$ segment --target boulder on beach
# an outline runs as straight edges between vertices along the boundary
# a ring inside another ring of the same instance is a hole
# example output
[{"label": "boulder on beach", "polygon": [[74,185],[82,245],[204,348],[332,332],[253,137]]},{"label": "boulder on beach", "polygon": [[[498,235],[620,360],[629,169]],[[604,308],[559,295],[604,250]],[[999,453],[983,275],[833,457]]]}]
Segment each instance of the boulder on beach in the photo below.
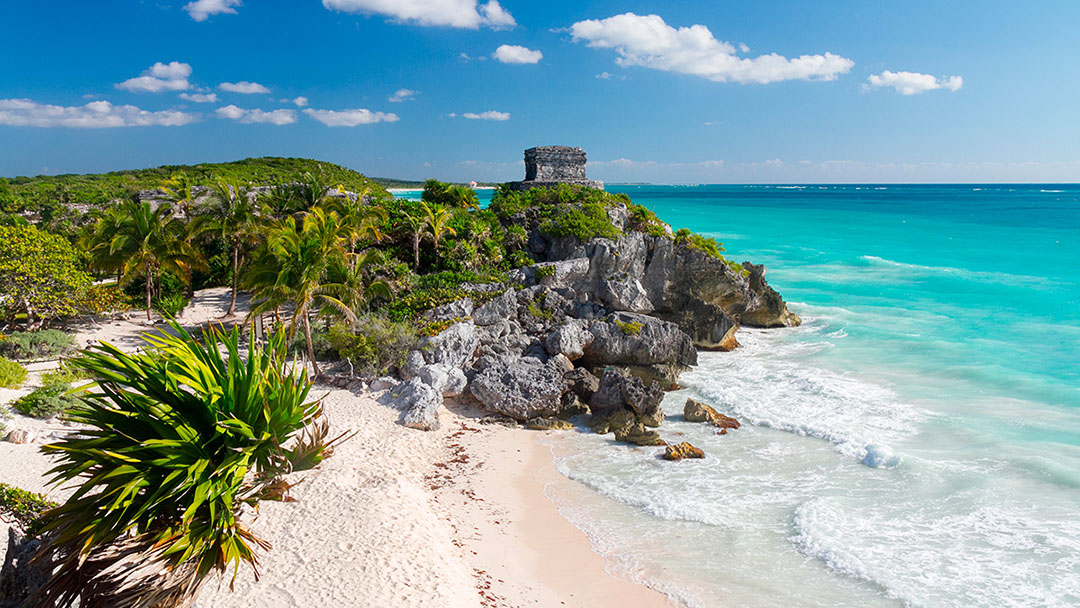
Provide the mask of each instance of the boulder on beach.
[{"label": "boulder on beach", "polygon": [[520,421],[538,417],[558,415],[562,409],[561,397],[565,390],[562,371],[554,365],[550,365],[532,357],[521,357],[514,359],[493,361],[490,365],[477,374],[469,384],[469,391],[489,411],[505,415]]},{"label": "boulder on beach", "polygon": [[682,442],[675,445],[668,445],[665,450],[664,459],[669,460],[681,460],[689,458],[704,458],[705,455],[703,450],[694,446],[687,442]]},{"label": "boulder on beach", "polygon": [[694,399],[688,398],[684,406],[684,416],[688,422],[708,422],[722,429],[737,429],[741,426],[737,419],[721,414],[710,406]]}]

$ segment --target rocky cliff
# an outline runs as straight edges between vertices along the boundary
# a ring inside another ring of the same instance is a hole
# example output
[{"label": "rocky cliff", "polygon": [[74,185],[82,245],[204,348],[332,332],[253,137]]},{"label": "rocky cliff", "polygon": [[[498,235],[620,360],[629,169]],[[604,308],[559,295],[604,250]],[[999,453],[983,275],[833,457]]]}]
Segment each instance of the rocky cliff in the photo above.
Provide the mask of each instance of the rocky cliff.
[{"label": "rocky cliff", "polygon": [[510,278],[517,286],[472,286],[485,302],[477,307],[470,298],[428,312],[429,318],[460,320],[442,333],[422,342],[403,369],[409,421],[428,421],[428,426],[437,425],[438,394],[473,399],[488,411],[542,428],[553,428],[551,420],[592,412],[591,427],[635,443],[656,445],[660,437],[648,428],[658,426],[664,418],[658,407],[664,391],[676,388],[680,373],[697,363],[697,349],[731,350],[737,346],[736,333],[741,325],[769,328],[795,326],[801,322],[765,280],[765,268],[747,262],[741,265],[725,260],[716,249],[656,221],[641,223],[642,212],[626,200],[607,195],[601,208],[604,237],[584,238],[553,228],[553,218],[568,217],[566,209],[549,207],[542,211],[526,208],[503,214],[505,223],[520,225],[527,231],[529,249],[537,264],[517,270]]}]

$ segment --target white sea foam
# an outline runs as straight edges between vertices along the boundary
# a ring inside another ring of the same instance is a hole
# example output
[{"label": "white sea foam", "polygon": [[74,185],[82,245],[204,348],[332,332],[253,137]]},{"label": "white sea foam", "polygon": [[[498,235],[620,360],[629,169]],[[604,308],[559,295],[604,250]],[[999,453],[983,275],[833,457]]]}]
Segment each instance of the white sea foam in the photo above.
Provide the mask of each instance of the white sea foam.
[{"label": "white sea foam", "polygon": [[[698,367],[682,376],[681,382],[701,395],[712,405],[752,424],[825,440],[845,455],[872,467],[893,467],[903,460],[889,446],[909,435],[926,416],[925,412],[903,401],[888,387],[848,375],[842,375],[817,366],[807,361],[808,357],[830,346],[830,339],[785,341],[775,334],[744,329],[738,336],[744,348],[725,354],[702,354]],[[799,331],[806,333],[821,333],[828,327],[825,323],[807,322]]]},{"label": "white sea foam", "polygon": [[978,271],[961,268],[942,266],[934,266],[906,263],[870,255],[864,255],[859,258],[876,266],[902,270],[906,273],[919,273],[925,275],[950,275],[961,279],[981,282],[1030,287],[1046,287],[1054,284],[1051,280],[1045,277],[996,272]]},{"label": "white sea foam", "polygon": [[1018,504],[985,505],[977,496],[959,496],[932,504],[881,504],[879,509],[858,508],[837,497],[815,498],[800,505],[795,511],[793,543],[802,553],[820,560],[839,573],[867,581],[908,606],[980,607],[1033,606],[1057,607],[1074,606],[1080,601],[1080,526],[1075,509],[1054,509]]}]

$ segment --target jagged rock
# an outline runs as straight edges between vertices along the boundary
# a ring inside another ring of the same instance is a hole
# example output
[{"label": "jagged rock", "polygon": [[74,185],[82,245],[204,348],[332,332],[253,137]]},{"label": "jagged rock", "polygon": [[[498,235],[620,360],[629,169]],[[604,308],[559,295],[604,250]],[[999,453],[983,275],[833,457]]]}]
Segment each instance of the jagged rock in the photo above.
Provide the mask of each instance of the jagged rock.
[{"label": "jagged rock", "polygon": [[417,375],[418,379],[438,391],[445,397],[456,397],[462,394],[466,386],[467,382],[464,372],[459,368],[450,368],[441,364],[430,364],[419,368]]},{"label": "jagged rock", "polygon": [[548,359],[548,362],[563,374],[569,373],[575,369],[573,364],[564,354],[556,354]]},{"label": "jagged rock", "polygon": [[577,368],[572,371],[564,375],[563,379],[567,389],[584,402],[589,402],[599,387],[600,379],[584,368]]},{"label": "jagged rock", "polygon": [[708,422],[722,429],[738,429],[741,425],[735,418],[729,417],[719,413],[715,409],[708,405],[688,397],[684,407],[684,416],[688,422]]},{"label": "jagged rock", "polygon": [[682,442],[676,445],[668,445],[665,450],[664,459],[669,460],[680,460],[688,458],[704,458],[705,455],[703,450],[694,446],[687,442]]},{"label": "jagged rock", "polygon": [[427,311],[423,316],[427,319],[434,322],[443,321],[456,320],[469,317],[474,312],[474,304],[471,299],[465,298]]},{"label": "jagged rock", "polygon": [[371,390],[376,391],[382,391],[394,388],[399,382],[395,379],[388,376],[384,376],[376,379],[370,385]]},{"label": "jagged rock", "polygon": [[651,381],[656,380],[666,389],[675,386],[679,374],[688,367],[697,363],[697,353],[690,338],[674,324],[650,316],[624,312],[619,312],[592,324],[589,329],[595,338],[585,349],[584,363],[593,367],[613,365],[622,366]]},{"label": "jagged rock", "polygon": [[640,415],[638,419],[644,426],[649,427],[657,428],[661,426],[665,418],[664,410],[657,408],[653,413]]},{"label": "jagged rock", "polygon": [[565,389],[562,372],[554,366],[530,357],[523,357],[514,361],[493,363],[481,371],[469,384],[469,391],[490,411],[506,415],[518,420],[526,420],[531,418],[558,415],[561,410],[561,397]]},{"label": "jagged rock", "polygon": [[741,316],[741,322],[746,325],[754,327],[772,328],[781,327],[793,327],[801,324],[801,318],[789,311],[781,296],[765,280],[766,268],[762,265],[756,265],[747,261],[741,266],[749,272],[748,280],[751,290],[760,296],[763,303],[760,307],[747,310]]},{"label": "jagged rock", "polygon": [[40,545],[40,539],[26,536],[17,524],[8,528],[7,548],[3,565],[0,571],[0,608],[17,608],[27,605],[28,598],[41,587],[49,581],[53,567],[52,558],[47,558],[44,562],[33,559]]},{"label": "jagged rock", "polygon": [[615,438],[617,441],[634,444],[642,446],[661,446],[667,444],[660,437],[658,432],[649,430],[641,423],[636,423],[627,428],[614,430]]},{"label": "jagged rock", "polygon": [[530,429],[535,430],[572,430],[573,426],[570,422],[554,417],[536,417],[526,421],[525,426]]},{"label": "jagged rock", "polygon": [[619,409],[612,412],[608,412],[603,414],[594,414],[593,418],[590,422],[590,427],[596,434],[605,434],[613,432],[620,433],[628,433],[631,426],[635,424],[637,419],[634,413],[625,409]]},{"label": "jagged rock", "polygon": [[489,326],[516,317],[517,300],[515,291],[509,288],[501,295],[487,302],[474,310],[472,314],[472,320],[478,326]]},{"label": "jagged rock", "polygon": [[495,424],[509,428],[521,428],[521,423],[514,419],[507,416],[497,414],[495,415],[488,415],[477,419],[478,424],[490,425]]},{"label": "jagged rock", "polygon": [[639,313],[648,313],[653,311],[654,307],[649,299],[648,295],[638,279],[625,274],[601,282],[598,294],[603,302],[611,309],[617,311],[625,311]]},{"label": "jagged rock", "polygon": [[406,355],[405,362],[399,369],[399,374],[403,380],[408,381],[416,377],[418,370],[426,364],[423,353],[417,350],[411,350]]},{"label": "jagged rock", "polygon": [[588,405],[582,401],[574,392],[566,392],[561,396],[562,406],[561,404],[560,418],[567,419],[576,416],[590,413],[590,409]]},{"label": "jagged rock", "polygon": [[7,434],[6,441],[15,444],[28,444],[34,442],[34,435],[31,431],[24,429],[16,429],[11,431]]},{"label": "jagged rock", "polygon": [[552,288],[573,288],[586,278],[589,272],[589,260],[583,257],[550,262],[539,263],[525,269],[523,278],[525,283],[535,283]]},{"label": "jagged rock", "polygon": [[423,338],[419,343],[420,350],[423,352],[426,363],[440,363],[452,368],[461,368],[471,360],[479,344],[475,325],[470,322],[461,322],[453,325],[437,335]]},{"label": "jagged rock", "polygon": [[599,386],[589,402],[591,409],[595,412],[610,411],[623,408],[631,410],[638,415],[648,415],[656,412],[664,396],[664,391],[658,384],[654,383],[646,386],[642,380],[617,369],[606,369],[600,379]]},{"label": "jagged rock", "polygon": [[439,426],[438,412],[443,400],[441,393],[435,388],[416,377],[395,387],[390,394],[392,398],[396,400],[399,407],[406,412],[401,420],[405,426],[422,430],[437,430]]},{"label": "jagged rock", "polygon": [[584,349],[591,344],[595,336],[590,332],[586,321],[575,319],[569,319],[547,336],[544,342],[545,350],[551,355],[562,354],[572,361],[576,360],[584,356]]}]

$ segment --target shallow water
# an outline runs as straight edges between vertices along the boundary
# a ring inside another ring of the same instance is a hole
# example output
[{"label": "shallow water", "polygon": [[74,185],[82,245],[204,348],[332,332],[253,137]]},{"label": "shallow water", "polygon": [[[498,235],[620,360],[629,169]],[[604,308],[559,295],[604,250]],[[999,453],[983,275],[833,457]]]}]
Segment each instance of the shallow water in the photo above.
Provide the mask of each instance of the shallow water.
[{"label": "shallow water", "polygon": [[[658,449],[615,446],[609,438],[577,432],[550,439],[560,472],[579,483],[552,491],[564,514],[588,532],[615,568],[678,596],[694,606],[1074,606],[1080,600],[1080,186],[815,186],[801,187],[737,186],[608,186],[653,209],[676,228],[684,226],[722,240],[730,258],[767,264],[768,278],[806,323],[796,330],[740,330],[741,348],[732,353],[706,353],[664,402],[666,440],[689,440],[709,454],[704,461],[669,463],[657,458]],[[681,419],[682,404],[691,395],[744,422],[743,428],[723,436]]]}]

